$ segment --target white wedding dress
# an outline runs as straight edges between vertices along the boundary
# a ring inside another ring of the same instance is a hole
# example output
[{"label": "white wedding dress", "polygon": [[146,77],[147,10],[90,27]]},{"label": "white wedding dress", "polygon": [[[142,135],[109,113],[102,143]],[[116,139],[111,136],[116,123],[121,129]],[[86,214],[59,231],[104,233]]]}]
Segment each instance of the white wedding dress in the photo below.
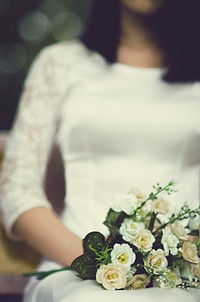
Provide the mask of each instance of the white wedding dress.
[{"label": "white wedding dress", "polygon": [[[67,191],[66,206],[61,216],[62,223],[82,238],[89,232],[95,230],[109,234],[103,223],[114,194],[125,193],[132,187],[138,187],[146,193],[151,193],[153,185],[158,182],[162,185],[166,184],[172,179],[180,179],[179,190],[170,197],[173,209],[177,210],[187,200],[193,209],[199,205],[200,195],[200,83],[182,84],[166,84],[161,78],[165,70],[157,68],[138,68],[117,63],[109,66],[99,54],[89,51],[78,41],[57,44],[44,49],[36,59],[25,83],[18,113],[8,146],[1,179],[0,212],[8,235],[18,240],[11,230],[15,221],[22,213],[36,207],[50,207],[42,186],[47,160],[53,143],[57,143],[60,147],[65,170]],[[157,302],[195,302],[200,301],[198,290],[185,291],[180,289],[163,290],[158,288],[135,291],[105,291],[93,281],[81,281],[74,272],[61,272],[53,275],[39,282],[32,278],[25,291],[25,302],[76,302],[83,301],[108,302],[112,301]],[[47,270],[60,267],[48,259],[41,264],[40,270]]]}]

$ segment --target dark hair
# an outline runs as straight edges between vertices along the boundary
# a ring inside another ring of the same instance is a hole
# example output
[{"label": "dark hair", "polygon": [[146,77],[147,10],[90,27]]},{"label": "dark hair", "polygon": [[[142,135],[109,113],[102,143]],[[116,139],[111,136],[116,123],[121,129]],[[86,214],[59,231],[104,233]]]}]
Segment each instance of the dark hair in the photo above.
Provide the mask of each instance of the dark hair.
[{"label": "dark hair", "polygon": [[[157,42],[164,51],[166,55],[166,59],[167,71],[163,78],[165,81],[173,83],[180,82],[189,82],[200,81],[200,0],[165,0],[160,10],[147,20],[148,24],[152,31]],[[91,12],[86,29],[81,39],[88,49],[99,52],[109,63],[114,63],[116,60],[116,52],[118,44],[120,32],[120,0],[93,0]]]}]

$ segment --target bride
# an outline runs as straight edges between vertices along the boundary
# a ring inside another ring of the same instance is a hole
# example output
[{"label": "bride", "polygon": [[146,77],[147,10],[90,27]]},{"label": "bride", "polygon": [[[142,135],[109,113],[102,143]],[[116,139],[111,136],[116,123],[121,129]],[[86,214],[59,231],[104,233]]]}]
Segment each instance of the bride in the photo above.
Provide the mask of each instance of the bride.
[{"label": "bride", "polygon": [[[70,263],[82,253],[82,238],[90,231],[97,230],[107,235],[109,231],[102,225],[114,194],[125,193],[134,185],[148,192],[156,182],[167,183],[171,179],[181,179],[179,190],[171,200],[175,211],[186,201],[190,202],[191,207],[198,207],[200,184],[199,172],[200,158],[200,34],[200,4],[198,0],[94,0],[90,18],[85,32],[79,40],[58,43],[42,50],[32,66],[25,82],[17,116],[9,140],[1,176],[0,211],[8,235],[15,240],[25,240],[45,257],[38,270],[50,270]],[[155,288],[133,291],[105,291],[92,280],[82,281],[73,271],[55,273],[42,281],[32,278],[25,289],[24,302],[50,302],[107,301],[161,302],[176,302],[182,299],[183,302],[195,302],[200,301],[198,290],[165,289]],[[55,142],[60,147],[65,173],[67,190],[66,205],[60,217],[54,213],[44,193],[43,182],[47,162],[51,147]]]}]

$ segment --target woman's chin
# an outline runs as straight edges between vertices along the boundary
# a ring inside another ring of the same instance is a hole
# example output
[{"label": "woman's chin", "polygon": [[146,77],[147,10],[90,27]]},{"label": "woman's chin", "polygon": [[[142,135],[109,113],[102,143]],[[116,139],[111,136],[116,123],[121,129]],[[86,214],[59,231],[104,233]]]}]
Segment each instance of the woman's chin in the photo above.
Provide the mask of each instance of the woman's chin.
[{"label": "woman's chin", "polygon": [[120,0],[121,3],[123,8],[126,9],[130,10],[130,12],[131,12],[138,15],[151,15],[151,14],[156,12],[160,7],[161,5],[165,0]]}]

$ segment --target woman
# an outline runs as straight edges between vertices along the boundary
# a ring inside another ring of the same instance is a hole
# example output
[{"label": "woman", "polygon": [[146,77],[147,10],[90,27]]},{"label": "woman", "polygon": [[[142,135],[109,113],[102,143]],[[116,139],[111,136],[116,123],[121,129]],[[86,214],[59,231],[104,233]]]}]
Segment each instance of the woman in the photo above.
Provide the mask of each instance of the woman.
[{"label": "woman", "polygon": [[[181,180],[179,191],[174,198],[175,207],[179,208],[187,199],[193,208],[199,199],[199,155],[200,139],[199,135],[200,85],[200,38],[198,33],[200,5],[198,0],[169,0],[99,0],[95,1],[88,28],[80,41],[59,43],[43,50],[35,61],[26,81],[18,113],[7,150],[1,181],[1,213],[9,236],[18,239],[22,238],[50,260],[43,261],[40,270],[46,270],[70,264],[74,258],[82,253],[81,239],[90,231],[97,230],[107,235],[107,230],[102,224],[114,194],[127,192],[134,184],[148,193],[156,182],[166,183],[172,178]],[[91,281],[82,281],[72,272],[62,272],[51,276],[40,282],[32,280],[27,287],[25,293],[25,301],[93,301],[128,300],[137,302],[150,301],[179,301],[190,302],[199,301],[197,291],[187,292],[179,289],[163,290],[157,288],[138,291],[120,291],[112,292],[103,290]],[[43,191],[42,184],[49,152],[54,141],[60,146],[64,166],[66,170],[67,194],[67,206],[59,219],[52,210]]]}]

